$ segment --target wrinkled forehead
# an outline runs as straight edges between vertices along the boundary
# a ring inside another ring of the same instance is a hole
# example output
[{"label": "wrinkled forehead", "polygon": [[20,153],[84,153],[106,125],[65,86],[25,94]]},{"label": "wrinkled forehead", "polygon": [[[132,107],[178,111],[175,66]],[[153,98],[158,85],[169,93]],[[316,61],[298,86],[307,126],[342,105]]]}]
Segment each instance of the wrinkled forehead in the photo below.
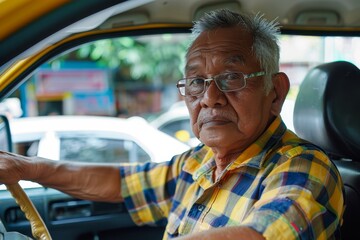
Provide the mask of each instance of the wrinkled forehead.
[{"label": "wrinkled forehead", "polygon": [[244,54],[240,51],[227,51],[211,49],[203,49],[201,50],[192,52],[188,57],[185,68],[185,72],[193,71],[198,69],[202,67],[206,63],[220,64],[224,66],[230,66],[228,67],[234,66],[245,65],[246,63],[246,58]]},{"label": "wrinkled forehead", "polygon": [[253,57],[252,50],[252,46],[253,42],[252,35],[247,31],[241,28],[237,27],[233,27],[229,28],[220,28],[215,30],[207,31],[203,32],[198,36],[190,47],[186,56],[186,71],[197,62],[206,59],[218,60],[226,64],[245,64],[245,60]]}]

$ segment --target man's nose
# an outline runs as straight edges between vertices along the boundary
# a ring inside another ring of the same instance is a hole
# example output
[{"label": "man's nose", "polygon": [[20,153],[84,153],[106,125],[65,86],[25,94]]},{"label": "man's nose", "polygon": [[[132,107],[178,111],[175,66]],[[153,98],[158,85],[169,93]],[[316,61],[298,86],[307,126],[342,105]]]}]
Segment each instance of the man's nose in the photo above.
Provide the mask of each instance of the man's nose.
[{"label": "man's nose", "polygon": [[209,107],[213,107],[217,105],[225,105],[227,101],[225,94],[220,90],[214,81],[207,81],[205,87],[204,93],[202,99],[201,98],[201,103],[205,106]]}]

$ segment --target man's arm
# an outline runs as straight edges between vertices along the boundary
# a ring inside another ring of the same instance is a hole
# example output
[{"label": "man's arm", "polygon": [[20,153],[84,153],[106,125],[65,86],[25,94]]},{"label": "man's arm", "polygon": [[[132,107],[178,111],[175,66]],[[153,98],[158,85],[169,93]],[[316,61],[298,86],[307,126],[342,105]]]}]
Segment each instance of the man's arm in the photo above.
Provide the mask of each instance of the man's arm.
[{"label": "man's arm", "polygon": [[36,182],[44,186],[54,188],[78,198],[97,201],[117,202],[122,201],[120,189],[120,177],[118,168],[114,165],[93,165],[79,163],[60,161],[54,161],[37,157],[30,158],[10,153],[0,152],[0,183],[9,184],[15,183],[21,180],[28,180]]},{"label": "man's arm", "polygon": [[260,234],[254,230],[248,227],[235,226],[233,227],[225,227],[213,229],[206,231],[201,232],[194,234],[192,234],[182,237],[176,239],[183,240],[219,240],[217,239],[226,240],[240,239],[253,240],[264,240],[265,238]]}]

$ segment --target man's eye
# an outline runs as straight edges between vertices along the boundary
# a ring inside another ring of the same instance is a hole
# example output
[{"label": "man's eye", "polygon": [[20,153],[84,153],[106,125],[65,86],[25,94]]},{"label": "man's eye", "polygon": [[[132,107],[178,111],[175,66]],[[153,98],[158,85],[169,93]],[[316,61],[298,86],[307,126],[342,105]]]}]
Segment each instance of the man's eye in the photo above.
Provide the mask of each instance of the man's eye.
[{"label": "man's eye", "polygon": [[204,83],[204,79],[198,78],[194,78],[189,81],[189,86],[194,86],[203,85]]}]

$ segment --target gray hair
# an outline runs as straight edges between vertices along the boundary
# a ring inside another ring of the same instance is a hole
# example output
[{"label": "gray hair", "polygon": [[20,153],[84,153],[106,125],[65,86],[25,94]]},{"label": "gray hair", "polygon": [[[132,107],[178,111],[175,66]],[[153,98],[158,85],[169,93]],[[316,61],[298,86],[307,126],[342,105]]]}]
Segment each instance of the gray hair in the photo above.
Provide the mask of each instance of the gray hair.
[{"label": "gray hair", "polygon": [[222,28],[238,26],[239,25],[249,31],[253,36],[253,43],[252,50],[262,69],[266,72],[265,81],[265,91],[268,93],[272,87],[271,75],[279,71],[279,53],[278,36],[280,32],[278,23],[276,19],[272,21],[268,21],[261,16],[259,13],[255,15],[242,13],[236,13],[226,9],[220,9],[205,14],[204,16],[194,23],[192,30],[192,41],[189,48],[190,49],[194,41],[202,32]]}]

